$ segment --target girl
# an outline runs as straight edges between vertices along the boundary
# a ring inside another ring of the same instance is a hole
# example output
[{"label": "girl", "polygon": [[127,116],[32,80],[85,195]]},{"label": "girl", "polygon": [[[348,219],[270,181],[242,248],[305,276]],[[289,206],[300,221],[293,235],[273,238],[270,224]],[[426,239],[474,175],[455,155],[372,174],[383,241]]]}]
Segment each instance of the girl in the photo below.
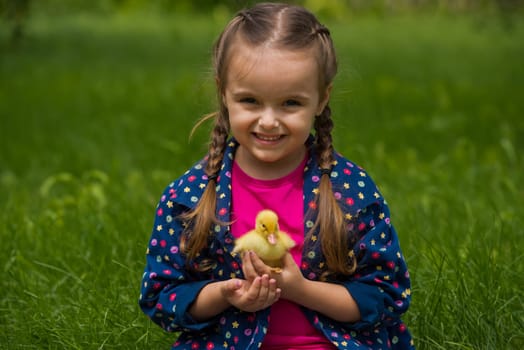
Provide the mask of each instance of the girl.
[{"label": "girl", "polygon": [[[410,334],[400,317],[407,309],[410,301],[410,280],[395,230],[391,224],[387,204],[366,172],[333,150],[331,133],[333,124],[328,103],[337,65],[329,30],[304,8],[285,4],[264,3],[238,13],[226,27],[214,46],[214,65],[220,111],[203,119],[215,119],[207,156],[166,188],[157,207],[154,227],[147,251],[147,260],[139,303],[144,312],[165,330],[180,332],[172,349],[408,349],[413,346]],[[263,209],[271,209],[280,216],[280,228],[291,235],[297,244],[282,260],[282,272],[276,273],[252,252],[239,256],[232,254],[235,239],[254,227],[256,213]]]}]

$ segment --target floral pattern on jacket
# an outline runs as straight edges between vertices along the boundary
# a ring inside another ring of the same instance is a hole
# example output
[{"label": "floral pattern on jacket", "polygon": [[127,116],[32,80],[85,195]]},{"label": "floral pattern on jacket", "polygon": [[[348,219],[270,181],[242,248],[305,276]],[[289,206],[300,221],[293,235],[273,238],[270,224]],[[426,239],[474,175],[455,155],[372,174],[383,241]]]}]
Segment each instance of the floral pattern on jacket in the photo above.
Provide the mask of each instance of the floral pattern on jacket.
[{"label": "floral pattern on jacket", "polygon": [[[232,307],[216,317],[205,322],[195,322],[188,313],[188,309],[202,288],[213,281],[243,277],[240,258],[232,255],[234,239],[228,226],[213,226],[208,246],[197,259],[211,259],[215,262],[210,272],[198,273],[186,267],[199,262],[186,260],[179,247],[183,226],[178,218],[179,214],[192,209],[198,202],[208,182],[204,170],[206,159],[202,159],[183,175],[168,186],[162,195],[156,210],[155,222],[146,255],[146,266],[143,278],[139,303],[143,311],[156,323],[166,330],[180,333],[172,349],[256,349],[260,347],[268,328],[270,308],[255,312],[244,312]],[[311,310],[303,309],[310,322],[318,329],[339,349],[410,349],[414,347],[411,335],[400,317],[407,310],[410,303],[410,278],[394,227],[391,223],[389,210],[386,202],[365,170],[337,153],[330,176],[335,196],[349,219],[354,223],[352,229],[357,235],[357,242],[352,248],[358,259],[358,266],[354,275],[335,282],[346,287],[357,303],[361,314],[361,320],[355,324],[338,322]],[[231,202],[231,171],[237,143],[231,139],[226,150],[222,168],[217,181],[217,218],[223,222],[229,222]],[[305,233],[311,228],[315,219],[316,202],[315,197],[321,173],[315,158],[310,156],[304,171]],[[304,250],[300,268],[305,277],[312,280],[318,280],[325,264],[318,244]],[[316,232],[311,239],[316,240],[321,233]],[[310,139],[307,145],[314,147]],[[309,155],[315,154],[310,148]]]}]

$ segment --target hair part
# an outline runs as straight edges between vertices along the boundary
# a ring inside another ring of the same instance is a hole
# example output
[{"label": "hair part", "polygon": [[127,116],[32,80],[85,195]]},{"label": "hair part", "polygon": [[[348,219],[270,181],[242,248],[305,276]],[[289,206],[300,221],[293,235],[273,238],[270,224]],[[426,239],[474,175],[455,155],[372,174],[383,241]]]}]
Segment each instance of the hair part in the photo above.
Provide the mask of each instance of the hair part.
[{"label": "hair part", "polygon": [[[228,112],[223,100],[225,90],[228,65],[234,44],[239,40],[253,47],[265,46],[286,50],[299,50],[314,49],[319,67],[319,90],[322,97],[332,83],[337,71],[337,61],[333,43],[328,29],[320,23],[314,15],[303,7],[279,3],[260,3],[251,8],[240,11],[227,25],[213,46],[213,65],[217,88],[218,111],[203,117],[194,127],[200,126],[205,120],[214,119],[214,126],[211,133],[205,171],[208,177],[212,177],[219,172],[223,159],[230,128]],[[351,255],[352,251],[348,246],[348,226],[343,213],[334,196],[329,174],[324,174],[321,178],[317,199],[318,205],[318,216],[314,226],[307,235],[309,239],[317,228],[320,232],[320,242],[329,273],[348,275],[355,271],[355,262]],[[185,213],[182,217],[187,223],[182,242],[182,251],[187,254],[188,259],[194,259],[206,246],[213,224],[220,224],[216,217],[216,178],[209,181],[202,197],[193,211]],[[325,108],[315,119],[315,140],[317,152],[316,157],[321,168],[330,169],[334,161],[331,131],[333,127],[330,107],[326,104]]]}]

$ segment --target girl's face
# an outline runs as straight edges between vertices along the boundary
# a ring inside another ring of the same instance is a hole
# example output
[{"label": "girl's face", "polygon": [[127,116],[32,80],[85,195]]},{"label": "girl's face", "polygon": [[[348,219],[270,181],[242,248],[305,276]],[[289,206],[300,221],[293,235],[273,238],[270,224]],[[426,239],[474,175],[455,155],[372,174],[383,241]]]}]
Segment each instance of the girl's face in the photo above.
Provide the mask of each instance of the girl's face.
[{"label": "girl's face", "polygon": [[297,167],[304,158],[306,153],[305,143],[312,129],[315,116],[320,114],[329,100],[330,86],[323,91],[319,91],[319,69],[313,50],[290,51],[263,46],[255,48],[237,42],[231,49],[228,70],[226,76],[223,101],[228,110],[231,132],[240,145],[235,156],[238,165],[250,176],[261,179],[270,179],[282,177]]}]

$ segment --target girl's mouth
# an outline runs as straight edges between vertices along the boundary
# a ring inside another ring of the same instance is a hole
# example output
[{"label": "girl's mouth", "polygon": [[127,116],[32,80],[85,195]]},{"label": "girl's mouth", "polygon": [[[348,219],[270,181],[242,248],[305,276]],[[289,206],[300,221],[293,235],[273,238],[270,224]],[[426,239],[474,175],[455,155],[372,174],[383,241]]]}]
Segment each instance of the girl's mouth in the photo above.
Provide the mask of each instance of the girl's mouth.
[{"label": "girl's mouth", "polygon": [[282,136],[284,135],[263,135],[258,133],[254,133],[254,136],[258,139],[262,141],[269,142],[274,142],[279,140],[284,137]]}]

